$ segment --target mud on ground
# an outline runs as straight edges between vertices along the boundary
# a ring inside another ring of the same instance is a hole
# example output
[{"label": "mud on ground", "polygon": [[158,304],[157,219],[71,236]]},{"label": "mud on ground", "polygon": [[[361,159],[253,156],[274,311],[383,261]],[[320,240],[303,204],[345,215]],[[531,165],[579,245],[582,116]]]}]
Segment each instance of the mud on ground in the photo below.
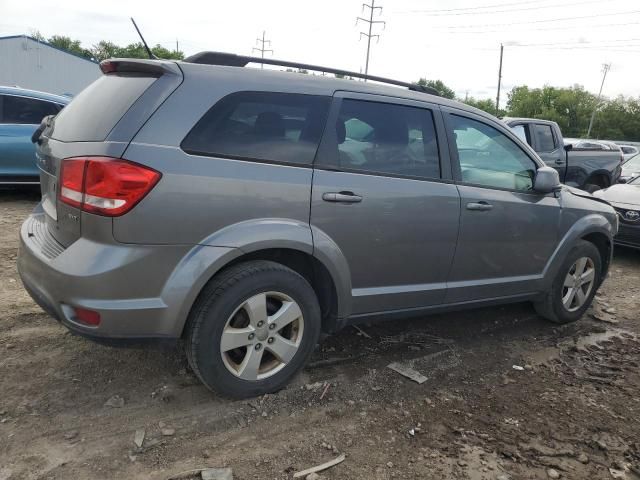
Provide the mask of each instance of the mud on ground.
[{"label": "mud on ground", "polygon": [[[457,479],[484,480],[564,478],[571,479],[640,479],[640,253],[620,249],[593,311],[580,322],[558,327],[541,320],[529,305],[521,304],[362,327],[364,334],[351,327],[324,342],[302,374],[285,391],[248,401],[228,401],[209,392],[190,374],[183,355],[176,350],[120,349],[101,346],[72,335],[41,311],[23,290],[15,267],[18,226],[39,199],[28,192],[0,192],[0,479],[167,479],[179,472],[205,467],[232,466],[235,479],[290,479],[295,472],[345,454],[346,461],[322,473],[326,479]],[[420,386],[385,367],[392,362],[408,362],[429,379]],[[145,429],[143,448],[134,445],[135,431]]]}]

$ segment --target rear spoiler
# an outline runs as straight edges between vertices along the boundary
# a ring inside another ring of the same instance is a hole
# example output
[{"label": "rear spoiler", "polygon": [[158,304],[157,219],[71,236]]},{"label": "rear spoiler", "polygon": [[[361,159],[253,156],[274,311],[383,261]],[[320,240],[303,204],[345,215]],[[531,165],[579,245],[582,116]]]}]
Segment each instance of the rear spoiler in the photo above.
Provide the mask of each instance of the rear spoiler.
[{"label": "rear spoiler", "polygon": [[134,59],[127,59],[115,58],[105,60],[100,63],[100,69],[104,74],[115,73],[138,73],[156,76],[161,76],[165,74],[176,74],[181,75],[181,70],[175,62],[171,61],[156,60]]}]

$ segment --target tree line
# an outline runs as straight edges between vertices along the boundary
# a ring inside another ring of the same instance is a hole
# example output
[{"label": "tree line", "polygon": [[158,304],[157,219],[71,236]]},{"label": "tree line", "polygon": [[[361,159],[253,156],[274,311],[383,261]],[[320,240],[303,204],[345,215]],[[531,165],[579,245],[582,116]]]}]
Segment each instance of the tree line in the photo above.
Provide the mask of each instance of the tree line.
[{"label": "tree line", "polygon": [[[598,109],[591,136],[595,138],[629,141],[640,141],[640,98],[619,96],[613,99],[602,98],[599,103],[596,96],[578,85],[567,88],[547,86],[540,88],[530,88],[526,85],[514,87],[507,95],[507,107],[496,112],[495,102],[491,99],[477,99],[473,97],[457,98],[454,90],[439,80],[430,80],[421,77],[416,84],[436,88],[444,98],[457,100],[497,116],[536,118],[557,121],[566,137],[582,138],[586,136],[589,123],[593,110]],[[66,36],[55,35],[47,39],[38,32],[34,32],[33,36],[37,39],[80,56],[96,61],[117,57],[126,58],[148,58],[147,52],[141,42],[120,46],[112,42],[103,40],[89,48],[83,47],[80,41]],[[157,58],[183,60],[184,56],[183,51],[171,50],[157,44],[150,49]],[[299,73],[309,73],[305,70],[298,70]]]}]

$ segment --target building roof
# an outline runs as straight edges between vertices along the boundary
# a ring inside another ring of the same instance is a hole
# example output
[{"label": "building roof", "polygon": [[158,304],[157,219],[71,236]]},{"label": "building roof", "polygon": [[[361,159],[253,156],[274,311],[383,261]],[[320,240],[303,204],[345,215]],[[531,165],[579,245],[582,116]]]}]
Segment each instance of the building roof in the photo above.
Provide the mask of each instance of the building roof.
[{"label": "building roof", "polygon": [[16,87],[0,86],[0,94],[21,96],[26,97],[35,98],[41,100],[46,100],[65,105],[71,101],[71,98],[66,96],[52,94],[44,92]]},{"label": "building roof", "polygon": [[6,36],[0,37],[0,41],[4,40],[20,38],[28,39],[35,42],[67,54],[89,62],[94,64],[98,64],[99,62],[82,56],[64,49],[55,46],[45,41],[40,40],[30,36],[22,34],[23,35],[18,35]]}]

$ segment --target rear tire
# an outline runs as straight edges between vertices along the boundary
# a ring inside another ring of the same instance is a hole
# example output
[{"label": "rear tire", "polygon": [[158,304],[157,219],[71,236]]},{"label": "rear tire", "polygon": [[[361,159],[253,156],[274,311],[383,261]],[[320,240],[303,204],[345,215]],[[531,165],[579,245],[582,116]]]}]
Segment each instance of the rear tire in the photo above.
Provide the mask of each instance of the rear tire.
[{"label": "rear tire", "polygon": [[319,304],[314,291],[305,278],[287,267],[271,261],[253,261],[233,266],[213,278],[204,288],[195,304],[189,317],[186,339],[186,352],[190,366],[202,382],[210,389],[228,397],[245,398],[274,392],[283,388],[304,365],[312,353],[319,339],[321,328],[321,316]]},{"label": "rear tire", "polygon": [[539,315],[552,322],[560,324],[570,323],[579,319],[590,306],[597,290],[602,270],[602,261],[598,249],[590,242],[580,240],[570,251],[554,279],[551,289],[541,301],[534,303],[534,307]]}]

